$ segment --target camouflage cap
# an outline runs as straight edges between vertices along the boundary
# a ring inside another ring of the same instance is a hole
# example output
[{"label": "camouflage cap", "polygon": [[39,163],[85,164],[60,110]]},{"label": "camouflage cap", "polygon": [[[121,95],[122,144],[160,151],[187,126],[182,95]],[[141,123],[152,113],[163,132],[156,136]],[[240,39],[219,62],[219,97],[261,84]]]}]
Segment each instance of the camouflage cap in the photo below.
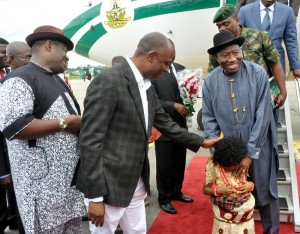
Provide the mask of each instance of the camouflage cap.
[{"label": "camouflage cap", "polygon": [[213,23],[216,23],[224,20],[228,18],[233,15],[236,11],[235,6],[233,5],[225,5],[219,9],[216,13],[213,20]]}]

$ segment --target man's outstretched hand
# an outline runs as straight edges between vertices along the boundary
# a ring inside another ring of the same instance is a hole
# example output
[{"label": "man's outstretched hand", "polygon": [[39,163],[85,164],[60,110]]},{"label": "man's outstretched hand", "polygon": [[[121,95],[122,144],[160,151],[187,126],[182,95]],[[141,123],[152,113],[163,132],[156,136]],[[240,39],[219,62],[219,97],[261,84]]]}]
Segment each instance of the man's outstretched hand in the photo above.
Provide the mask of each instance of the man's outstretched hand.
[{"label": "man's outstretched hand", "polygon": [[201,146],[202,146],[202,147],[207,149],[208,148],[214,147],[215,143],[222,139],[222,137],[218,137],[220,138],[216,138],[206,139],[204,140]]}]

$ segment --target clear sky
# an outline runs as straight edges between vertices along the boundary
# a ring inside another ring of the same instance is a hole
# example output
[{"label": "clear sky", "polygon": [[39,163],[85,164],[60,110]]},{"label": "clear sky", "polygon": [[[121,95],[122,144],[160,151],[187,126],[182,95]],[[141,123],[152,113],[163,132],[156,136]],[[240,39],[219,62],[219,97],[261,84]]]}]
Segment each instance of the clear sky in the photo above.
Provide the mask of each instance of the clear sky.
[{"label": "clear sky", "polygon": [[[87,9],[90,0],[0,0],[0,36],[10,42],[15,41],[25,41],[26,36],[32,33],[34,29],[42,25],[51,25],[62,29],[73,19],[83,11]],[[73,52],[68,52],[69,59],[69,67],[83,66],[88,64],[93,65],[98,65],[98,63],[76,54]]]}]

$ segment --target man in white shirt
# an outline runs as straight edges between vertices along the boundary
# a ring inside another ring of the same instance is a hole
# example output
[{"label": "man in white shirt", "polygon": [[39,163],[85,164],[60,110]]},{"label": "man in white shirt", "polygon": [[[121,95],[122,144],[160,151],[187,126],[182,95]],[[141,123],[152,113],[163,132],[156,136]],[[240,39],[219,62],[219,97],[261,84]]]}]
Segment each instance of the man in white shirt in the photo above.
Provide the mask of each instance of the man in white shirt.
[{"label": "man in white shirt", "polygon": [[149,175],[148,144],[152,126],[154,126],[161,132],[173,140],[196,152],[201,147],[211,147],[218,139],[205,140],[201,137],[182,128],[172,121],[169,115],[165,113],[158,99],[153,86],[151,86],[150,80],[158,77],[167,71],[175,56],[174,48],[169,40],[162,33],[154,32],[144,36],[140,41],[133,57],[127,57],[120,65],[102,71],[92,82],[88,89],[84,104],[85,109],[81,123],[80,144],[81,162],[78,173],[75,178],[77,188],[84,193],[90,222],[90,229],[92,233],[113,234],[119,223],[124,233],[137,234],[145,234],[147,230],[146,223],[144,200],[147,194],[150,194]]}]

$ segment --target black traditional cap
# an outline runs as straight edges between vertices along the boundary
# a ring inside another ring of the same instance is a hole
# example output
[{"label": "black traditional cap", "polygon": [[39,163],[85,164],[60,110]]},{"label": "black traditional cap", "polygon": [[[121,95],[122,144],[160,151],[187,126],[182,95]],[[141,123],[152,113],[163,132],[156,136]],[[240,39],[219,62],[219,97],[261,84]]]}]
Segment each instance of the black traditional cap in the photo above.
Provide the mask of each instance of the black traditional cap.
[{"label": "black traditional cap", "polygon": [[236,11],[236,10],[234,5],[232,5],[228,4],[230,5],[225,5],[220,8],[216,13],[213,20],[213,23],[216,23],[224,20],[228,18],[237,12]]},{"label": "black traditional cap", "polygon": [[217,52],[223,49],[228,46],[232,45],[237,44],[240,46],[242,46],[245,40],[245,38],[244,37],[240,37],[236,38],[235,37],[230,31],[226,30],[216,34],[213,39],[214,47],[210,48],[207,52],[211,55],[213,55],[217,54]]},{"label": "black traditional cap", "polygon": [[63,43],[67,46],[68,51],[72,50],[74,46],[73,42],[68,38],[65,36],[64,35],[64,31],[60,29],[53,26],[47,25],[43,25],[45,26],[41,26],[35,29],[33,33],[27,36],[26,39],[27,44],[28,44],[31,48],[34,43],[35,42],[39,40],[50,39],[51,39],[59,41]]}]

